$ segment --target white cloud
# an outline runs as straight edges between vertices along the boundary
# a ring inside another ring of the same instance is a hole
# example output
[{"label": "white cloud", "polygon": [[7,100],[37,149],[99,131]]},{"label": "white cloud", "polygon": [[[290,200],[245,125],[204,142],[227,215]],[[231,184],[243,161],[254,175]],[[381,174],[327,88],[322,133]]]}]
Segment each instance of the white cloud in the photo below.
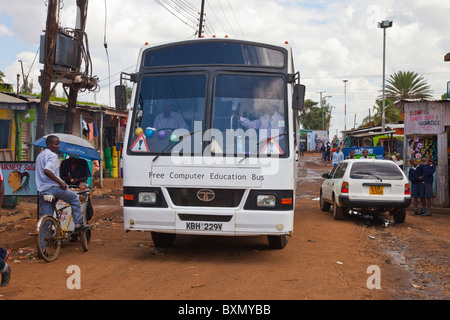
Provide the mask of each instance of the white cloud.
[{"label": "white cloud", "polygon": [[13,35],[12,31],[6,26],[4,24],[0,24],[0,37],[12,37]]},{"label": "white cloud", "polygon": [[[348,79],[347,88],[347,128],[352,125],[355,111],[359,124],[380,94],[382,82],[382,30],[377,27],[377,22],[387,19],[395,21],[393,27],[387,30],[386,56],[386,75],[403,69],[423,73],[438,98],[445,90],[445,85],[450,77],[450,63],[443,63],[443,56],[450,51],[450,43],[448,11],[450,3],[437,0],[424,1],[420,0],[405,1],[383,0],[375,2],[366,0],[361,1],[345,0],[328,1],[260,0],[208,1],[205,7],[207,23],[207,37],[214,33],[219,36],[227,35],[231,37],[273,43],[284,43],[287,39],[294,49],[294,61],[307,87],[307,98],[319,101],[318,91],[324,91],[331,96],[328,100],[333,106],[333,132],[344,129],[344,88],[343,79]],[[110,95],[109,89],[118,83],[118,74],[124,70],[131,72],[136,63],[139,49],[145,42],[160,43],[193,38],[200,1],[187,0],[196,9],[187,11],[186,25],[154,1],[140,0],[121,1],[117,0],[107,0],[106,36],[110,61],[111,80],[108,82],[108,63],[104,47],[105,25],[105,1],[90,1],[86,29],[88,35],[94,74],[100,78],[101,91],[94,95],[80,94],[83,100],[95,100],[102,103],[109,103]],[[2,39],[16,39],[38,48],[40,35],[45,28],[46,8],[43,2],[32,0],[8,1],[1,7],[0,13],[13,16],[13,23],[0,25],[0,35],[10,32]],[[14,84],[16,74],[21,72],[17,60],[22,59],[26,70],[31,64],[35,53],[19,51],[7,61],[2,59],[0,67]],[[65,27],[75,27],[75,1],[66,1],[61,13],[61,24]],[[37,79],[41,65],[36,61],[32,72],[35,89],[39,90]]]}]

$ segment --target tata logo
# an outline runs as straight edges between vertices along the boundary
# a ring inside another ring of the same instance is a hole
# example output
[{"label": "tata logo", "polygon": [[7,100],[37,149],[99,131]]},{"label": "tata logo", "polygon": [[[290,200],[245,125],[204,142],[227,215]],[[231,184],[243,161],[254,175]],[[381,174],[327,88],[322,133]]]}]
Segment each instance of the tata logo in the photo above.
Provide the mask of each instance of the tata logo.
[{"label": "tata logo", "polygon": [[197,198],[202,201],[206,202],[210,202],[211,201],[215,198],[215,194],[212,190],[206,189],[202,189],[197,192]]}]

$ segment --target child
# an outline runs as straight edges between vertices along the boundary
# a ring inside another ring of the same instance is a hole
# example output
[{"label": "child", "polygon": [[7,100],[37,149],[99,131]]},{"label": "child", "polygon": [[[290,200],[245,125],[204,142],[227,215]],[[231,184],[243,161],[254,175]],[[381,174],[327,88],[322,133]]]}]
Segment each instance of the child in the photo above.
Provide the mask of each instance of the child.
[{"label": "child", "polygon": [[425,165],[423,165],[422,191],[422,195],[425,199],[426,205],[425,211],[423,215],[426,216],[431,216],[431,199],[433,195],[432,184],[433,186],[433,175],[435,171],[435,167],[432,162],[431,157],[432,156],[427,156],[426,159]]},{"label": "child", "polygon": [[421,194],[421,190],[422,186],[421,182],[423,174],[423,167],[418,165],[416,159],[411,159],[409,163],[413,166],[409,169],[408,176],[409,181],[410,179],[411,185],[411,196],[413,199],[414,211],[413,215],[419,215],[418,208],[418,199],[420,196],[422,203],[422,212],[424,211],[425,203],[425,201]]}]

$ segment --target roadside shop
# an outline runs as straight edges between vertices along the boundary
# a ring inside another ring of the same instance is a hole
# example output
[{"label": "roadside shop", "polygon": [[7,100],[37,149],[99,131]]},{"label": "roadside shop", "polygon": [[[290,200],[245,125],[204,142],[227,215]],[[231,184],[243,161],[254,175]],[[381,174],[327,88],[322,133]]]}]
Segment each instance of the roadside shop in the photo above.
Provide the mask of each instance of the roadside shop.
[{"label": "roadside shop", "polygon": [[405,115],[404,161],[407,163],[407,171],[409,166],[409,160],[413,158],[417,160],[420,164],[424,163],[425,158],[430,155],[436,167],[433,189],[435,197],[433,201],[433,205],[439,207],[449,207],[449,191],[450,133],[450,100],[403,100]]}]

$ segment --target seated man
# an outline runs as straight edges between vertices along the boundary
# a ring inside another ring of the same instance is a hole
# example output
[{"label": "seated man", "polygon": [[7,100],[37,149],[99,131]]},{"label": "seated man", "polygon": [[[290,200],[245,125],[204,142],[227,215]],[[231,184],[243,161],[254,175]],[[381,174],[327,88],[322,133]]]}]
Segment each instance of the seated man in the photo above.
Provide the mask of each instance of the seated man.
[{"label": "seated man", "polygon": [[80,201],[77,193],[69,189],[66,183],[59,178],[59,162],[57,154],[60,148],[58,136],[50,135],[46,139],[47,148],[38,155],[36,159],[35,179],[39,197],[40,215],[53,215],[53,208],[52,204],[44,200],[44,195],[49,194],[70,204],[72,209],[73,220],[75,224],[75,232],[79,232],[88,229],[89,226],[83,224]]},{"label": "seated man", "polygon": [[253,129],[260,130],[260,142],[265,141],[268,139],[272,138],[277,141],[283,151],[286,149],[285,142],[285,120],[284,116],[277,111],[275,107],[270,107],[266,105],[261,108],[260,113],[261,114],[260,118],[255,120],[251,120],[247,118],[241,116],[232,111],[232,116],[238,120],[242,126],[249,129]]},{"label": "seated man", "polygon": [[78,155],[74,155],[70,154],[68,159],[62,160],[60,167],[60,177],[64,180],[66,184],[80,187],[81,188],[86,188],[87,184],[86,183],[88,178],[91,174],[87,161],[83,159],[80,159]]},{"label": "seated man", "polygon": [[180,113],[172,111],[172,102],[165,100],[163,108],[163,112],[156,116],[153,127],[157,129],[157,130],[162,129],[177,129],[182,128],[188,130],[190,129],[183,118]]}]

